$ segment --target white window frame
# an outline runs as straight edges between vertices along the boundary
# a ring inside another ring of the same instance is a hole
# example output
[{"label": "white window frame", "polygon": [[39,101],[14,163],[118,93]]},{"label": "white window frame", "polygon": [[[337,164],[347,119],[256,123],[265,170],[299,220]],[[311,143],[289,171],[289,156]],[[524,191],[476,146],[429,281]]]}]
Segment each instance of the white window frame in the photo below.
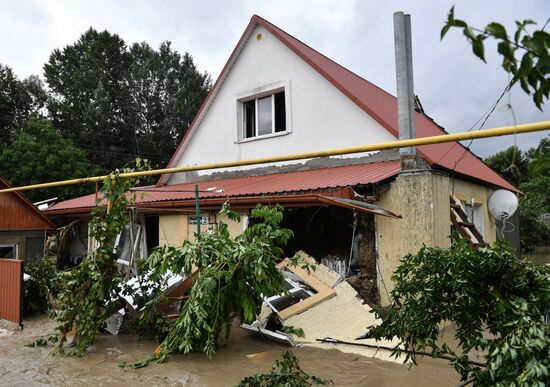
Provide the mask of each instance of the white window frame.
[{"label": "white window frame", "polygon": [[[236,143],[244,143],[269,138],[287,135],[292,132],[291,123],[291,105],[290,80],[277,82],[268,84],[257,88],[244,91],[235,95],[237,103],[236,110],[237,108],[237,134]],[[258,100],[271,95],[271,115],[272,129],[270,134],[258,135],[259,126],[258,123]],[[285,131],[275,132],[275,108],[274,95],[280,92],[285,92]],[[244,103],[255,99],[255,136],[247,138],[245,136],[245,130]]]},{"label": "white window frame", "polygon": [[482,203],[476,203],[472,201],[468,202],[464,201],[463,200],[462,205],[464,211],[468,216],[468,211],[466,210],[466,206],[471,206],[472,210],[472,215],[473,219],[469,219],[471,223],[473,223],[483,237],[485,237],[485,231],[484,233],[485,228],[484,224],[485,218],[484,211],[484,207]]},{"label": "white window frame", "polygon": [[[14,248],[14,259],[18,260],[19,258],[19,248],[18,243],[0,243],[0,248],[5,247],[10,247]],[[1,258],[6,258],[4,257],[0,257]]]}]

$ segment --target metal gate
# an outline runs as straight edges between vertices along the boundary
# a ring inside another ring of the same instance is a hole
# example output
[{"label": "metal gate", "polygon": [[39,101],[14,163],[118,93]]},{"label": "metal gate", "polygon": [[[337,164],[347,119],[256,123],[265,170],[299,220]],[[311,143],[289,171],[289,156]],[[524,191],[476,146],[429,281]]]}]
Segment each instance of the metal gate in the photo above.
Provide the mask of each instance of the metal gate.
[{"label": "metal gate", "polygon": [[0,319],[8,320],[18,324],[22,323],[21,322],[22,286],[23,282],[23,261],[15,259],[0,259]]}]

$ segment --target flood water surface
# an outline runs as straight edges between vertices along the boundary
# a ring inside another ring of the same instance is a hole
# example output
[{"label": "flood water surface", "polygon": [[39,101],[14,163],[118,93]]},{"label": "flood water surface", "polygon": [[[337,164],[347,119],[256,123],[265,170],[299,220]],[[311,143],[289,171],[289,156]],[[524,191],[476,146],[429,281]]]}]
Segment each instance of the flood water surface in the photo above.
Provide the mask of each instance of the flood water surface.
[{"label": "flood water surface", "polygon": [[[50,354],[51,348],[28,348],[23,345],[36,339],[53,333],[56,324],[43,315],[24,321],[25,329],[21,332],[0,336],[0,385],[5,386],[172,386],[232,386],[247,376],[269,371],[283,348],[273,343],[249,334],[238,328],[234,328],[229,342],[210,359],[200,354],[170,356],[164,364],[154,364],[141,369],[124,369],[117,366],[124,362],[132,362],[145,358],[155,350],[156,342],[138,339],[127,335],[112,336],[103,334],[94,346],[81,358],[54,356]],[[352,354],[343,353],[337,350],[302,347],[292,349],[304,371],[310,374],[333,380],[336,386],[407,386],[411,387],[430,386],[455,386],[459,378],[445,360],[420,359],[418,368]]]}]

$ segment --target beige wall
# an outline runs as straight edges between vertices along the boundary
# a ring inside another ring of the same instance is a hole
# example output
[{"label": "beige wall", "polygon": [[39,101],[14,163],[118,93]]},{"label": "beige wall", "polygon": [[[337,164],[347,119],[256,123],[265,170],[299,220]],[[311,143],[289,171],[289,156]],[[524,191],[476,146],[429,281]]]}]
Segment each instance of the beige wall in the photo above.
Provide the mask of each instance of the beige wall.
[{"label": "beige wall", "polygon": [[422,172],[410,174],[400,174],[391,185],[390,189],[381,195],[378,205],[401,214],[403,219],[392,219],[379,216],[375,217],[378,256],[380,269],[379,287],[381,302],[385,306],[389,301],[384,286],[390,291],[394,288],[391,277],[403,257],[410,253],[416,253],[423,245],[430,246],[448,247],[450,243],[450,216],[449,195],[453,194],[458,200],[469,201],[474,197],[474,202],[483,205],[484,232],[486,242],[493,243],[496,239],[496,231],[494,218],[489,214],[487,203],[490,196],[494,190],[485,186],[452,178],[433,172]]},{"label": "beige wall", "polygon": [[403,219],[393,219],[379,216],[375,217],[377,246],[380,272],[379,284],[381,304],[386,305],[389,301],[385,288],[389,293],[393,288],[391,277],[403,257],[410,253],[416,253],[423,245],[449,247],[450,240],[449,177],[428,171],[411,174],[400,174],[392,184],[391,188],[381,195],[378,205],[401,214]]},{"label": "beige wall", "polygon": [[168,214],[159,216],[159,245],[166,245],[181,246],[188,237],[188,228],[187,215],[183,214]]},{"label": "beige wall", "polygon": [[[195,241],[196,224],[188,224],[188,214],[180,213],[181,214],[159,215],[159,245],[169,244],[167,245],[181,246],[185,240]],[[227,224],[231,236],[234,237],[242,233],[246,223],[245,218],[247,214],[241,214],[241,222],[235,222],[214,212],[202,213],[201,216],[209,216],[209,225],[201,224],[201,234],[214,231],[217,226],[217,222],[222,221]]]},{"label": "beige wall", "polygon": [[232,238],[233,238],[241,234],[244,230],[248,223],[247,215],[245,214],[240,214],[241,218],[241,222],[236,222],[231,220],[225,216],[218,215],[218,221],[221,221],[227,224],[229,233]]},{"label": "beige wall", "polygon": [[483,211],[484,229],[483,235],[486,242],[491,244],[496,241],[496,226],[495,219],[490,214],[488,210],[488,205],[487,205],[489,198],[494,191],[492,188],[477,184],[457,179],[451,179],[450,191],[458,200],[466,202],[471,202],[473,197],[474,203],[483,205]]}]

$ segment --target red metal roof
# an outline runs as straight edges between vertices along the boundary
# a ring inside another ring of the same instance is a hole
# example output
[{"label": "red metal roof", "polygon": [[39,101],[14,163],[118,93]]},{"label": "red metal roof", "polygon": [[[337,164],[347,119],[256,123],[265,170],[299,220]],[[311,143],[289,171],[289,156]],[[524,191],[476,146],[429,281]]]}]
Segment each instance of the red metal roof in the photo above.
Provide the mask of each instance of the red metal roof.
[{"label": "red metal roof", "polygon": [[[199,190],[213,189],[213,192],[200,192],[200,199],[205,200],[219,198],[259,197],[265,195],[283,195],[338,188],[376,183],[398,174],[400,170],[400,161],[387,161],[381,162],[335,167],[303,171],[289,172],[255,176],[239,177],[198,182]],[[194,182],[158,187],[145,187],[137,194],[136,203],[138,207],[153,203],[184,201],[194,199]],[[45,211],[49,214],[57,214],[71,212],[85,212],[95,205],[95,193],[55,204]],[[215,192],[221,188],[222,192]],[[83,211],[71,211],[80,209]]]},{"label": "red metal roof", "polygon": [[[34,206],[31,202],[27,200],[25,196],[19,192],[10,192],[8,193],[0,193],[0,230],[47,230],[51,231],[57,228],[55,224],[45,215]],[[5,189],[12,187],[7,181],[0,177],[0,189]]]},{"label": "red metal roof", "polygon": [[[394,136],[398,139],[397,112],[397,101],[395,97],[328,58],[259,16],[254,15],[230,57],[213,87],[169,163],[167,167],[174,167],[186,145],[186,140],[197,127],[197,119],[203,112],[210,98],[214,98],[215,92],[224,77],[240,48],[246,42],[246,38],[257,24],[265,28],[348,97],[368,114],[374,118]],[[458,143],[447,143],[422,146],[418,147],[419,153],[430,163],[489,184],[514,191],[518,190],[485,164],[471,152]],[[447,133],[423,113],[416,112],[416,129],[418,138],[444,134]],[[158,185],[166,182],[164,174],[159,180]]]}]

